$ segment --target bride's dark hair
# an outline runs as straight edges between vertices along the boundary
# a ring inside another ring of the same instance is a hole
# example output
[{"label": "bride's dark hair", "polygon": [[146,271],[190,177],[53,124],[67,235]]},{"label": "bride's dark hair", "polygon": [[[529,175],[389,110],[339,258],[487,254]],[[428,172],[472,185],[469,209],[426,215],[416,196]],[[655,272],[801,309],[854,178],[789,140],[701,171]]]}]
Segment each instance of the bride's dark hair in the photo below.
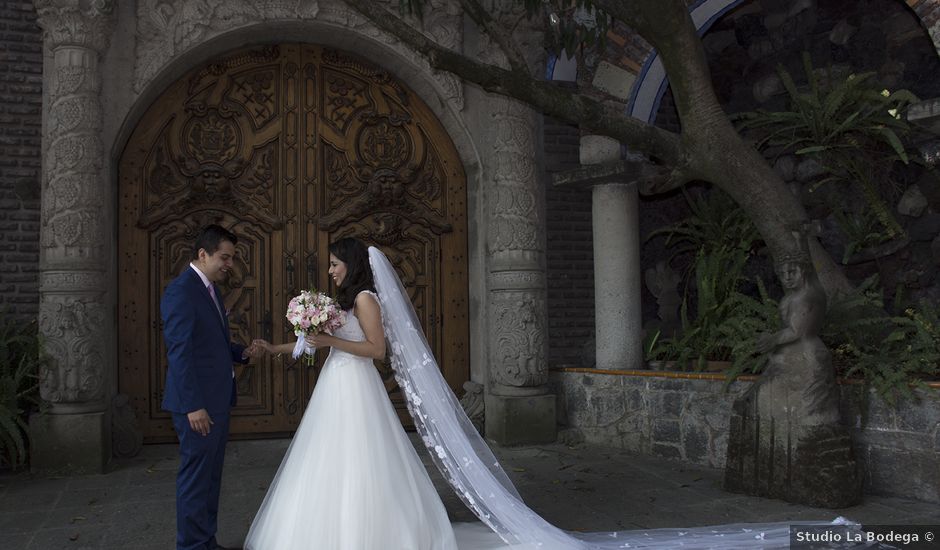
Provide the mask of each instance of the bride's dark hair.
[{"label": "bride's dark hair", "polygon": [[342,283],[337,290],[337,302],[345,311],[353,308],[357,295],[364,290],[375,292],[373,273],[369,261],[368,247],[361,241],[351,237],[346,237],[331,243],[328,248],[329,252],[346,264],[347,271]]}]

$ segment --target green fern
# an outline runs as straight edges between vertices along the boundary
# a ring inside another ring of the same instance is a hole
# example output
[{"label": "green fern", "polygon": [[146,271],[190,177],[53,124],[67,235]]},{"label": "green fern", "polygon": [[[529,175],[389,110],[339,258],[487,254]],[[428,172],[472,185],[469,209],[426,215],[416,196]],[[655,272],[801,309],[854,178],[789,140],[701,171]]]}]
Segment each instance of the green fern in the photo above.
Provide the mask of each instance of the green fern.
[{"label": "green fern", "polygon": [[891,315],[885,312],[885,306],[881,291],[877,287],[877,277],[870,277],[852,293],[840,296],[832,301],[829,314],[821,338],[834,353],[834,358],[844,377],[862,379],[866,386],[873,387],[886,402],[893,404],[899,397],[914,398],[912,387],[922,386],[924,378],[935,378],[940,372],[940,313],[936,305],[924,302],[917,307],[907,307],[902,315]]},{"label": "green fern", "polygon": [[761,240],[758,230],[746,213],[735,203],[728,194],[716,188],[712,188],[705,194],[692,194],[683,186],[682,193],[690,209],[690,215],[678,223],[653,231],[646,237],[647,241],[660,236],[666,236],[665,244],[673,249],[673,256],[685,253],[696,253],[701,250],[710,250],[722,247],[750,252]]},{"label": "green fern", "polygon": [[654,359],[674,360],[681,370],[703,370],[708,362],[714,360],[736,362],[744,368],[759,371],[760,367],[745,356],[746,342],[751,342],[750,350],[756,335],[767,330],[777,315],[776,304],[767,298],[762,283],[758,283],[762,296],[758,299],[743,294],[740,289],[746,279],[743,274],[749,256],[748,252],[738,248],[721,247],[709,249],[703,247],[696,255],[692,271],[694,275],[693,283],[697,293],[695,317],[691,319],[689,303],[691,284],[687,286],[680,312],[682,331],[676,337],[659,338]]},{"label": "green fern", "polygon": [[[759,111],[734,115],[741,130],[760,130],[764,135],[756,142],[759,149],[774,148],[778,155],[789,153],[815,158],[828,173],[816,185],[840,183],[858,188],[866,208],[880,224],[880,231],[866,232],[862,241],[857,240],[857,235],[847,234],[851,251],[905,236],[884,196],[883,187],[891,184],[892,165],[898,161],[907,164],[912,161],[903,142],[911,133],[910,125],[897,114],[918,99],[907,90],[877,92],[870,82],[875,73],[851,74],[838,82],[828,72],[826,82],[821,82],[808,54],[804,52],[803,59],[807,85],[799,88],[793,78],[781,65],[777,71],[790,100],[790,110],[779,112]],[[845,211],[844,201],[839,201],[832,207],[846,217],[863,216],[865,212]]]}]

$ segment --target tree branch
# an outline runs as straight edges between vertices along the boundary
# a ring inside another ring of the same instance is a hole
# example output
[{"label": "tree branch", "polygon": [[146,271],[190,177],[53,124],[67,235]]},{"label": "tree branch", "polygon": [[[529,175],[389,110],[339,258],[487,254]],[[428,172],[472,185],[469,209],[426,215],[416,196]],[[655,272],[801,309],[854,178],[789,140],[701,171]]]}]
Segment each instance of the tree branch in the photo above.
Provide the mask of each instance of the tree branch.
[{"label": "tree branch", "polygon": [[564,121],[618,140],[631,149],[644,152],[671,166],[685,165],[686,158],[679,136],[628,116],[582,94],[572,92],[546,81],[537,80],[527,71],[512,71],[480,62],[441,46],[403,21],[398,16],[369,0],[346,0],[349,4],[380,29],[394,36],[413,49],[426,56],[432,68],[449,72],[490,92],[518,99],[535,107],[544,113]]},{"label": "tree branch", "polygon": [[488,36],[498,44],[505,55],[511,68],[516,71],[529,74],[530,70],[526,62],[510,32],[503,28],[477,0],[459,0],[467,14],[484,32]]}]

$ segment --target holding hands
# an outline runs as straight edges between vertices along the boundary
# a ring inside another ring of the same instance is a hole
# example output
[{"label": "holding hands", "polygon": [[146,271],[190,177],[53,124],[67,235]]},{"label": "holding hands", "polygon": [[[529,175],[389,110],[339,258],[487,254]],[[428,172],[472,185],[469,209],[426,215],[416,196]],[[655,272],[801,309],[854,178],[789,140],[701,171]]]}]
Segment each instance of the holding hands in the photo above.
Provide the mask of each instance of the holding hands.
[{"label": "holding hands", "polygon": [[259,355],[269,354],[273,353],[273,346],[267,341],[263,339],[254,339],[248,349],[253,350]]},{"label": "holding hands", "polygon": [[[277,344],[273,344],[264,339],[255,339],[245,350],[244,355],[255,358],[270,354],[274,354],[279,355],[285,353],[291,353],[294,348],[294,343]],[[319,348],[332,346],[335,342],[336,338],[328,334],[320,332],[308,335],[304,339],[310,345]]]},{"label": "holding hands", "polygon": [[244,349],[243,355],[254,359],[262,356],[270,352],[264,347],[258,344],[262,342],[270,347],[270,344],[263,340],[254,340],[251,345]]}]

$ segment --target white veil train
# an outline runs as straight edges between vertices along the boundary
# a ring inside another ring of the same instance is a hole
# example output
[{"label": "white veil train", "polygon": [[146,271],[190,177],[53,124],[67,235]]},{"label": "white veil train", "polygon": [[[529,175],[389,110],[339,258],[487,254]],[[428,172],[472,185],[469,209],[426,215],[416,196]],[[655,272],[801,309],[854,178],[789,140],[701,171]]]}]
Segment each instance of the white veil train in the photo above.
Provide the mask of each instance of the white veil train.
[{"label": "white veil train", "polygon": [[[551,525],[526,505],[488,446],[473,426],[456,397],[442,376],[408,296],[390,262],[379,249],[369,246],[369,256],[396,379],[405,394],[408,408],[417,429],[435,464],[465,504],[507,544],[549,550],[600,550],[626,548],[743,549],[790,548],[790,523],[753,524],[736,524],[685,529],[662,529],[593,533],[568,532]],[[839,518],[831,523],[851,525],[846,520]],[[830,522],[813,522],[824,526]]]}]

